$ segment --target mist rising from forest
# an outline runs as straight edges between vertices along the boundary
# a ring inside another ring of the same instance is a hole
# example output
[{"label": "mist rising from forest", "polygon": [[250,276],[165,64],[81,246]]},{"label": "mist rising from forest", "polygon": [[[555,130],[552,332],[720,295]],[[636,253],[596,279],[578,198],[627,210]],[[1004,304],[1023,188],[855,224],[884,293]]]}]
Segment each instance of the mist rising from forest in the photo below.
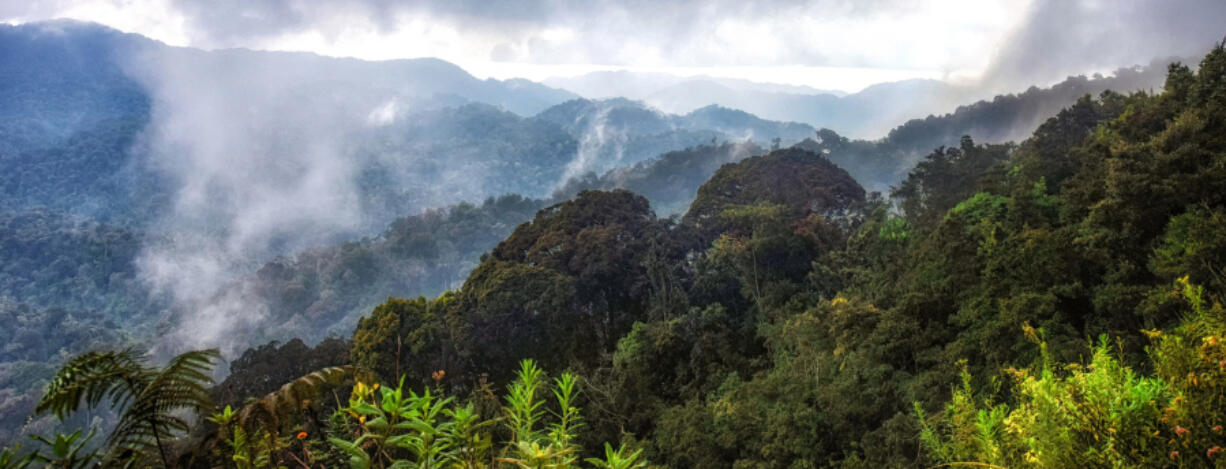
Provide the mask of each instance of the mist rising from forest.
[{"label": "mist rising from forest", "polygon": [[272,253],[285,253],[330,241],[357,228],[363,216],[355,186],[354,154],[345,144],[377,104],[359,96],[329,96],[326,89],[311,89],[313,84],[303,80],[303,70],[287,67],[251,68],[246,61],[179,50],[152,50],[134,58],[133,73],[153,95],[152,118],[144,133],[144,157],[175,186],[169,209],[154,226],[168,236],[147,247],[139,263],[141,273],[156,290],[168,290],[180,306],[196,311],[183,317],[166,341],[178,347],[217,346],[232,349],[246,344],[226,343],[231,331],[259,325],[263,312],[260,304],[217,294]]},{"label": "mist rising from forest", "polygon": [[[170,293],[185,313],[168,342],[188,347],[208,345],[247,346],[243,343],[226,344],[231,331],[252,327],[262,319],[262,306],[227,287],[270,257],[368,234],[370,226],[379,226],[363,208],[360,169],[374,157],[400,169],[397,180],[420,189],[419,201],[403,214],[482,195],[482,182],[499,176],[449,168],[444,155],[365,153],[353,143],[412,114],[417,103],[410,96],[374,76],[368,90],[334,85],[338,82],[360,83],[366,77],[320,74],[314,58],[305,54],[261,64],[249,51],[204,52],[188,49],[150,50],[135,59],[128,71],[153,94],[153,116],[136,150],[174,186],[171,202],[155,226],[162,235],[146,247],[140,263],[141,275],[156,289]],[[1028,86],[1050,84],[1070,75],[1150,62],[1156,57],[1199,56],[1225,33],[1226,4],[1212,0],[1116,2],[1071,2],[1036,0],[993,55],[981,58],[989,65],[981,78],[958,81],[956,90],[939,95],[899,95],[938,112],[1000,92],[1017,92]],[[228,2],[207,13],[201,8],[186,8],[190,25],[229,41],[312,28],[313,16],[301,16],[299,23],[260,24],[226,21],[240,10]],[[623,138],[597,118],[588,128],[555,188],[573,177],[617,163],[595,160],[619,154]],[[484,18],[480,24],[494,28],[550,26],[552,19],[617,10],[614,16],[635,13],[620,7],[590,7],[518,23],[487,15],[512,13],[503,8],[491,13],[457,6],[443,16],[463,19]],[[696,24],[680,15],[652,15],[653,21],[684,21],[687,26],[658,35],[697,34]],[[872,17],[898,5],[890,1],[857,8],[856,17]],[[736,13],[744,8],[701,9],[703,21],[719,22],[721,11]],[[760,12],[788,12],[790,7],[776,2],[754,2]],[[440,169],[426,177],[414,172],[415,163],[427,161]],[[810,56],[810,45],[798,46],[792,58]],[[367,4],[364,11],[386,13],[385,9]],[[890,116],[889,129],[901,118],[916,116]],[[19,10],[9,4],[3,13]],[[613,32],[600,29],[601,38]],[[1016,129],[1023,136],[1032,129]]]}]

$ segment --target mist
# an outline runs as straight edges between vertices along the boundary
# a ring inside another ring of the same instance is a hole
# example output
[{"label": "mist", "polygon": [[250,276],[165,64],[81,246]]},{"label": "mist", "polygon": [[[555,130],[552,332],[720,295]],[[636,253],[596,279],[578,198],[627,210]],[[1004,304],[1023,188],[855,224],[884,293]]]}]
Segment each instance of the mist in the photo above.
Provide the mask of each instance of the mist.
[{"label": "mist", "polygon": [[353,235],[365,218],[354,181],[358,161],[346,143],[380,104],[374,95],[343,95],[344,88],[327,87],[311,78],[310,69],[294,63],[244,61],[243,52],[206,54],[184,49],[152,49],[135,56],[130,70],[152,95],[152,120],[144,132],[141,152],[148,166],[163,174],[173,188],[169,209],[153,225],[160,241],[147,246],[138,263],[142,277],[157,291],[168,291],[181,309],[170,332],[162,341],[178,349],[215,345],[230,350],[249,344],[231,339],[247,335],[233,333],[261,326],[262,308],[235,295],[216,296],[227,286],[272,255],[294,251]]},{"label": "mist", "polygon": [[1110,71],[1120,67],[1148,64],[1152,61],[1184,57],[1201,57],[1226,36],[1226,2],[1214,0],[1144,0],[1127,2],[1035,0],[1017,28],[1011,32],[990,58],[990,66],[976,84],[987,93],[1036,85],[1049,85],[1071,75]]},{"label": "mist", "polygon": [[[163,212],[155,213],[139,264],[140,277],[154,290],[175,300],[164,326],[162,343],[174,349],[220,345],[232,351],[279,334],[267,324],[267,309],[241,281],[269,260],[319,246],[378,235],[396,217],[507,193],[543,198],[572,179],[634,163],[665,149],[679,149],[720,138],[770,140],[778,131],[720,128],[717,118],[702,127],[680,125],[682,118],[653,111],[618,121],[611,106],[558,123],[564,130],[548,128],[534,116],[579,95],[527,81],[478,80],[454,65],[434,58],[369,62],[302,53],[174,48],[146,43],[123,66],[148,92],[152,103],[150,121],[132,152],[170,188]],[[759,38],[745,44],[762,49],[807,30],[787,21],[765,31],[722,28],[719,41],[702,40],[707,29],[744,16],[748,25],[760,25],[771,16],[809,18],[825,12],[859,21],[881,20],[892,11],[923,17],[943,10],[910,9],[900,2],[877,2],[848,11],[834,2],[798,8],[779,2],[758,2],[751,8],[649,7],[645,5],[595,8],[602,13],[647,17],[660,24],[680,22],[685,28],[647,32],[601,26],[595,38],[628,37],[665,44],[680,34],[696,41],[654,56],[658,61],[683,56],[691,66],[936,67],[959,69],[972,62],[987,67],[978,80],[920,80],[871,86],[846,97],[811,87],[700,77],[706,82],[678,81],[673,77],[606,74],[591,87],[570,79],[576,89],[604,89],[611,82],[670,113],[700,112],[711,102],[744,109],[769,119],[806,122],[850,136],[876,140],[907,119],[948,112],[975,99],[1056,82],[1069,75],[1102,71],[1172,56],[1196,57],[1221,38],[1226,6],[1209,0],[1128,3],[1036,1],[1027,6],[1016,24],[986,23],[999,36],[994,49],[973,58],[923,64],[878,53],[858,55],[819,48],[820,41],[800,41],[785,54],[749,60],[739,48],[723,54],[729,39]],[[497,61],[582,62],[633,65],[617,42],[577,38],[562,47],[537,36],[566,37],[554,24],[569,15],[533,15],[557,9],[531,1],[518,15],[490,14],[467,3],[451,9],[423,4],[420,10],[454,22],[469,21],[524,41],[494,44],[485,52]],[[197,33],[212,45],[266,44],[265,40],[335,27],[320,15],[293,15],[303,4],[265,11],[283,22],[231,21],[245,9],[232,1],[213,11],[190,1],[172,4],[187,16],[187,37]],[[646,132],[626,126],[649,121],[661,138],[655,141],[633,140]],[[878,44],[901,44],[917,32],[901,31]],[[359,16],[406,10],[370,4]],[[1029,120],[1001,138],[1027,134],[1034,126]],[[571,14],[587,17],[594,12],[580,7]],[[796,128],[794,142],[813,129]],[[49,12],[6,8],[29,15]],[[381,26],[389,31],[399,24],[391,20]]]},{"label": "mist", "polygon": [[[169,295],[175,305],[160,328],[159,352],[173,353],[192,348],[220,347],[229,355],[266,340],[285,339],[295,325],[271,323],[264,300],[242,281],[269,260],[317,247],[378,234],[395,218],[468,200],[480,200],[506,191],[492,182],[500,172],[478,164],[485,153],[460,154],[441,137],[433,140],[417,129],[450,125],[444,106],[467,102],[463,97],[439,98],[431,82],[435,77],[416,69],[399,79],[364,80],[373,71],[405,64],[339,61],[306,54],[265,53],[239,50],[210,52],[181,48],[147,47],[132,55],[124,69],[149,92],[152,103],[150,122],[133,150],[143,166],[155,171],[171,190],[165,212],[157,214],[148,228],[152,235],[138,261],[139,274],[155,293]],[[507,111],[492,111],[513,118]]]},{"label": "mist", "polygon": [[[173,304],[158,327],[157,351],[164,355],[195,348],[218,347],[231,356],[256,343],[320,333],[305,324],[287,324],[269,314],[268,300],[249,280],[264,263],[328,245],[380,235],[393,220],[429,209],[511,193],[541,198],[574,175],[609,169],[623,162],[627,130],[606,124],[607,112],[578,115],[572,132],[515,113],[506,107],[474,102],[459,93],[515,106],[527,97],[553,94],[554,102],[568,96],[563,92],[514,86],[498,95],[499,83],[472,81],[473,89],[455,85],[452,67],[434,63],[346,61],[310,55],[238,50],[212,51],[149,45],[130,55],[123,67],[151,96],[151,116],[132,151],[137,165],[153,172],[168,190],[166,205],[145,227],[150,234],[137,263],[139,276],[156,294],[171,298]],[[665,148],[689,146],[693,141],[664,142]]]}]

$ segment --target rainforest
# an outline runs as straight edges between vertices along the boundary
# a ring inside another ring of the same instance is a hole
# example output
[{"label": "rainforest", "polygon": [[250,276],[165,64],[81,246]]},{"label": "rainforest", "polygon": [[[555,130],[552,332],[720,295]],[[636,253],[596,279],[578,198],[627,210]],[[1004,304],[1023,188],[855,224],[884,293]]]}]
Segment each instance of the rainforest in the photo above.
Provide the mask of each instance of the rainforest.
[{"label": "rainforest", "polygon": [[[0,469],[40,468],[645,468],[1226,467],[1226,27],[1226,6],[1207,1],[953,3],[681,2],[677,5],[443,2],[148,2],[72,2],[0,7]],[[943,17],[945,31],[907,29]]]}]

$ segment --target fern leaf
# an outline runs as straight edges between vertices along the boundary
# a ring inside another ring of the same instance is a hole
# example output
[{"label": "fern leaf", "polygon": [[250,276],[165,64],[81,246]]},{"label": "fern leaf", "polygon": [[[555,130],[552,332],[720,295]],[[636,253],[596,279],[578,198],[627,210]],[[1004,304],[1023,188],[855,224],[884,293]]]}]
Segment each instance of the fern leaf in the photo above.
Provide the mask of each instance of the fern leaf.
[{"label": "fern leaf", "polygon": [[110,399],[112,406],[122,407],[128,404],[140,390],[146,386],[150,376],[150,371],[140,363],[142,354],[133,349],[117,352],[92,352],[81,355],[71,360],[62,367],[50,384],[46,393],[35,409],[36,415],[51,411],[61,420],[84,404],[94,408],[104,399]]},{"label": "fern leaf", "polygon": [[260,423],[272,429],[280,429],[290,415],[303,409],[313,400],[317,398],[324,386],[339,384],[353,374],[353,366],[342,366],[325,368],[306,375],[284,385],[279,389],[246,406],[239,412],[237,422],[245,428],[250,428]]}]

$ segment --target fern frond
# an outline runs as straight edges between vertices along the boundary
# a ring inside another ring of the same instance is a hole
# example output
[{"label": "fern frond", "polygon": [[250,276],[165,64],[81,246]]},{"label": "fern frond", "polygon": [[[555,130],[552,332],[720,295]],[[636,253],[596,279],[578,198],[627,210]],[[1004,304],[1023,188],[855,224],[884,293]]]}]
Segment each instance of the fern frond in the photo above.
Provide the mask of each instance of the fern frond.
[{"label": "fern frond", "polygon": [[143,455],[156,447],[158,439],[163,439],[188,431],[189,423],[173,413],[183,409],[199,412],[212,408],[209,390],[214,382],[210,374],[213,360],[220,357],[219,351],[214,349],[187,352],[175,357],[152,377],[126,410],[108,440],[112,456],[129,450]]},{"label": "fern frond", "polygon": [[142,389],[148,384],[151,374],[147,368],[141,364],[140,359],[143,354],[133,349],[128,349],[118,352],[91,352],[76,357],[63,366],[50,384],[46,393],[35,409],[36,415],[51,411],[61,420],[84,404],[90,407],[95,407],[104,399],[110,399],[112,406],[123,407]]},{"label": "fern frond", "polygon": [[320,394],[324,386],[339,384],[352,375],[354,370],[352,366],[322,368],[286,384],[279,389],[246,406],[239,412],[237,422],[245,428],[251,428],[258,424],[274,429],[280,429],[290,415],[303,409]]}]

